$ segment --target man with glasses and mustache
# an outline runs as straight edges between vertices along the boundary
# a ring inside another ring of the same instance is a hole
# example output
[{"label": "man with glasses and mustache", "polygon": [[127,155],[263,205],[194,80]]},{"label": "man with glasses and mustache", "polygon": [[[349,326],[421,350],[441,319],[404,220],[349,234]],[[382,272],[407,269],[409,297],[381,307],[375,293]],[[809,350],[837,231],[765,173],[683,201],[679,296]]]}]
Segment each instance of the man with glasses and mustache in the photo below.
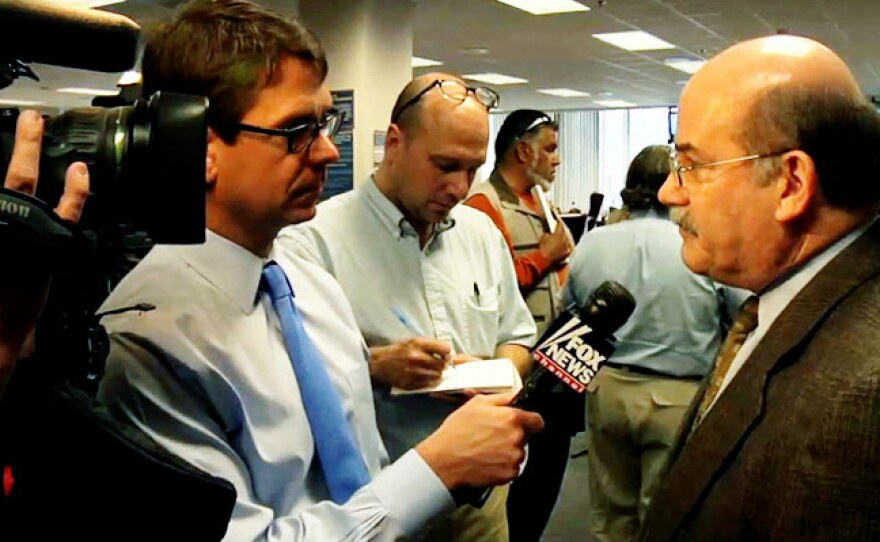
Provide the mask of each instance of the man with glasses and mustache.
[{"label": "man with glasses and mustache", "polygon": [[365,345],[340,287],[324,270],[283,250],[274,239],[283,226],[312,219],[324,181],[326,165],[340,156],[331,138],[339,123],[324,81],[328,66],[321,46],[307,29],[245,0],[196,0],[148,38],[143,66],[145,92],[158,89],[207,95],[211,104],[206,162],[207,242],[198,246],[156,246],[111,294],[101,311],[148,303],[156,309],[104,317],[113,344],[99,395],[114,413],[129,419],[166,448],[208,472],[230,480],[238,495],[226,540],[362,541],[416,538],[432,520],[449,512],[455,506],[450,491],[459,487],[504,484],[517,475],[526,434],[542,427],[540,416],[509,407],[513,394],[473,398],[390,465],[376,424]]},{"label": "man with glasses and mustache", "polygon": [[[284,230],[279,238],[285,247],[312,259],[336,277],[353,306],[357,322],[371,351],[370,363],[379,427],[393,460],[431,433],[458,404],[426,395],[390,396],[390,388],[414,389],[436,383],[449,360],[464,362],[475,357],[506,357],[513,360],[522,375],[531,367],[528,348],[535,340],[535,325],[519,292],[505,240],[489,218],[472,208],[458,205],[467,194],[478,168],[484,163],[489,135],[488,110],[498,104],[498,95],[485,87],[471,87],[451,74],[435,73],[416,78],[403,89],[395,104],[387,133],[384,160],[370,178],[353,192],[337,196],[319,206],[316,220]],[[463,506],[447,522],[439,521],[428,535],[429,540],[507,541],[508,533],[505,510],[506,488],[497,488],[482,508]]]},{"label": "man with glasses and mustache", "polygon": [[682,93],[672,172],[658,194],[663,203],[674,209],[683,241],[682,258],[690,270],[754,293],[744,303],[681,432],[667,476],[654,498],[641,537],[651,541],[684,540],[877,540],[880,536],[880,328],[880,230],[876,223],[880,200],[880,119],[842,59],[824,45],[802,37],[779,35],[739,43],[712,58],[690,81]]},{"label": "man with glasses and mustache", "polygon": [[[516,272],[518,284],[536,324],[539,337],[562,310],[560,295],[568,270],[564,262],[574,249],[574,242],[565,224],[558,217],[555,231],[548,231],[543,211],[532,190],[536,185],[548,190],[555,177],[555,171],[559,164],[557,124],[546,114],[538,110],[522,109],[511,112],[505,119],[495,139],[496,166],[488,180],[477,186],[465,203],[487,214],[505,237]],[[512,542],[539,541],[558,496],[568,459],[571,436],[584,429],[583,396],[563,393],[555,406],[558,415],[549,420],[546,429],[530,441],[530,460],[522,476],[512,483],[508,500],[508,516]]]}]

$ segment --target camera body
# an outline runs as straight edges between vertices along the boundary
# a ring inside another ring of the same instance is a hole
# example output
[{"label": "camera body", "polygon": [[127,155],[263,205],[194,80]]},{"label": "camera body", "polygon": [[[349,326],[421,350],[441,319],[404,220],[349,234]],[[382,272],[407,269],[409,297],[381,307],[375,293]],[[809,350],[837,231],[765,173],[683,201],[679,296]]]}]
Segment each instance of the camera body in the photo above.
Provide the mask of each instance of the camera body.
[{"label": "camera body", "polygon": [[[107,340],[94,312],[115,285],[155,243],[202,243],[205,235],[205,167],[208,102],[204,97],[162,92],[140,99],[127,90],[110,101],[119,106],[76,108],[45,120],[36,195],[32,196],[0,187],[0,246],[15,256],[15,265],[0,265],[0,277],[9,282],[17,276],[53,274],[53,286],[36,331],[36,359],[49,381],[70,383],[93,394],[103,370]],[[9,85],[19,76],[38,78],[26,62],[39,62],[115,73],[133,68],[141,51],[139,26],[123,16],[96,10],[70,8],[56,2],[37,0],[5,0],[0,6],[0,79]],[[67,168],[74,162],[84,162],[89,170],[90,194],[79,223],[75,227],[58,218],[53,209],[63,192]],[[13,153],[18,109],[0,109],[0,163],[6,172]],[[46,40],[33,40],[28,36],[48,34],[69,38],[48,46]]]}]

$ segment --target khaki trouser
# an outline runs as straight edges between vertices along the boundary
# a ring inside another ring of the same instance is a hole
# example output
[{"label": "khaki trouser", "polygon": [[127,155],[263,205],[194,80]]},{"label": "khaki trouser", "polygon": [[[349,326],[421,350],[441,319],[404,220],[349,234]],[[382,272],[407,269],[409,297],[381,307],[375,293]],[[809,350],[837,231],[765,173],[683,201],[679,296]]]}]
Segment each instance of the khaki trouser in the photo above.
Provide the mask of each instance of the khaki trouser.
[{"label": "khaki trouser", "polygon": [[680,423],[700,385],[699,381],[645,375],[604,366],[587,388],[589,436],[588,434],[590,497],[590,528],[596,538],[604,542],[623,542],[635,539],[653,494],[658,485]]},{"label": "khaki trouser", "polygon": [[505,485],[495,488],[482,508],[477,508],[467,505],[458,508],[449,516],[434,523],[429,531],[421,540],[432,542],[508,542],[509,538],[506,511],[506,504],[509,486]]}]

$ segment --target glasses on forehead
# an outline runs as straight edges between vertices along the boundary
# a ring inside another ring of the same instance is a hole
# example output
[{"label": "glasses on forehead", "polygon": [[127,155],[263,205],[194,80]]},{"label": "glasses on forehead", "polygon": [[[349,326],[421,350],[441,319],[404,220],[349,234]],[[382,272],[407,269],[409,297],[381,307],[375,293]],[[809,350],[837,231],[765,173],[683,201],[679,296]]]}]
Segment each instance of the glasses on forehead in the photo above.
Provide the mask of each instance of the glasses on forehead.
[{"label": "glasses on forehead", "polygon": [[471,87],[461,82],[454,80],[445,80],[439,79],[436,80],[405,103],[392,117],[391,122],[396,123],[405,111],[419,101],[423,96],[436,87],[439,88],[443,97],[456,103],[460,103],[464,102],[469,94],[473,94],[474,98],[489,111],[498,106],[500,99],[499,95],[493,90],[487,87],[482,86],[476,87]]},{"label": "glasses on forehead", "polygon": [[338,132],[343,118],[343,113],[336,110],[329,110],[320,119],[284,128],[269,128],[238,122],[223,122],[222,125],[242,131],[273,136],[281,136],[286,138],[288,154],[299,153],[307,150],[320,133],[332,139]]},{"label": "glasses on forehead", "polygon": [[679,188],[684,187],[683,174],[697,169],[714,167],[756,160],[766,158],[778,156],[791,151],[793,149],[787,149],[770,153],[756,154],[741,157],[706,163],[699,163],[686,166],[680,164],[678,160],[679,152],[672,148],[669,157],[669,163],[670,171],[675,175]]}]

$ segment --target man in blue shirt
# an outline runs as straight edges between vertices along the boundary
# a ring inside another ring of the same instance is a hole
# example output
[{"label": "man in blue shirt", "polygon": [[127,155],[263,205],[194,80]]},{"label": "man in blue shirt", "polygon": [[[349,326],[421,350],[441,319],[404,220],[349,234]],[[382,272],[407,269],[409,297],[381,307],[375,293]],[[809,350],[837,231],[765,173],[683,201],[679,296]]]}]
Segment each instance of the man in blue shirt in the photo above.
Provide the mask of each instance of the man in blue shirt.
[{"label": "man in blue shirt", "polygon": [[[450,490],[461,486],[505,484],[517,474],[526,433],[541,428],[541,417],[507,406],[513,396],[475,397],[443,422],[441,426],[390,466],[378,432],[371,394],[366,350],[349,306],[338,284],[326,272],[276,246],[275,236],[283,226],[312,219],[325,180],[327,164],[339,159],[332,138],[339,120],[324,80],[328,69],[321,45],[307,29],[245,0],[197,0],[149,38],[143,64],[145,92],[160,89],[206,95],[211,101],[206,170],[207,241],[201,246],[157,246],[116,288],[104,305],[105,310],[142,302],[156,305],[155,311],[107,316],[103,321],[111,335],[112,347],[99,397],[117,414],[126,417],[161,444],[202,469],[232,481],[238,494],[227,540],[393,540],[418,536],[429,522],[453,508]],[[315,345],[324,369],[340,399],[339,405],[370,479],[343,502],[332,501],[325,472],[338,467],[316,453],[317,432],[304,408],[302,382],[295,376],[272,301],[261,285],[261,273],[277,263],[292,286],[304,333]]]}]

